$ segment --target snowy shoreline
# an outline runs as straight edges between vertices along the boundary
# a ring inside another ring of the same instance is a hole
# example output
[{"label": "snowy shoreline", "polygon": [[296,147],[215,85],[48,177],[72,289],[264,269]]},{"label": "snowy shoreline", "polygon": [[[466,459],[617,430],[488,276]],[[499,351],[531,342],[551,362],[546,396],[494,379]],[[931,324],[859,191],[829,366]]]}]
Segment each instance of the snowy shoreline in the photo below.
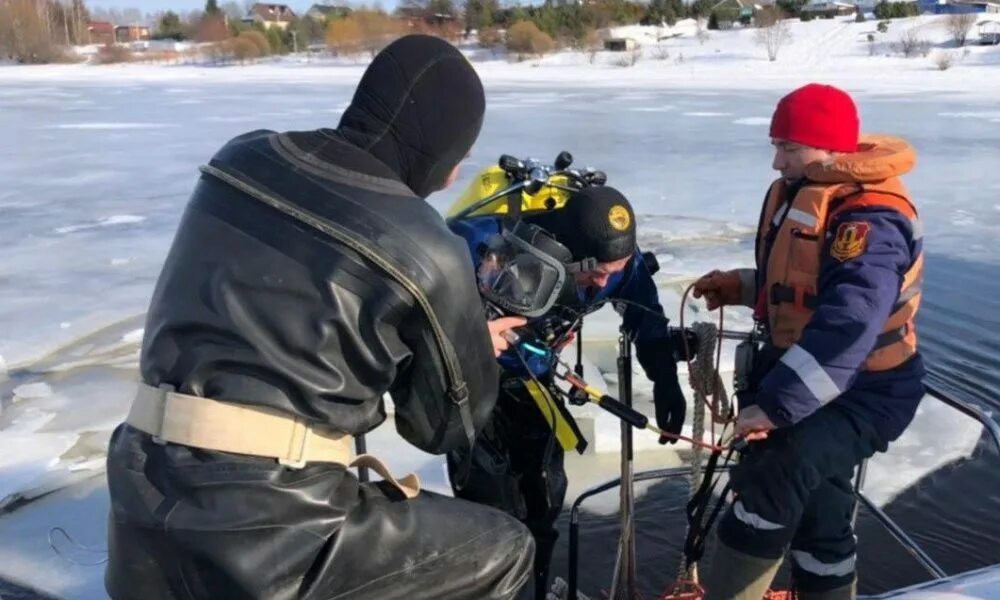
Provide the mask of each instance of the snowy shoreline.
[{"label": "snowy shoreline", "polygon": [[[875,19],[856,24],[852,17],[805,22],[786,20],[793,35],[772,63],[754,41],[754,29],[708,32],[708,37],[699,42],[694,21],[687,19],[670,28],[631,26],[613,29],[613,35],[633,38],[641,45],[640,60],[632,67],[617,66],[623,53],[597,52],[592,63],[588,53],[567,50],[517,63],[468,43],[463,48],[487,85],[522,86],[528,87],[570,84],[577,88],[628,87],[646,90],[678,87],[688,90],[727,91],[761,91],[795,87],[811,80],[843,86],[853,92],[910,94],[931,92],[986,97],[1000,95],[1000,46],[978,46],[974,30],[965,48],[954,48],[940,15],[890,20],[888,32],[878,32]],[[226,66],[134,63],[111,65],[86,64],[0,67],[0,82],[93,83],[147,83],[158,82],[348,84],[359,79],[367,63],[367,57],[320,58],[297,55],[270,59],[247,66]],[[913,30],[929,45],[928,54],[904,59],[895,47],[901,34]],[[955,64],[943,72],[935,64],[937,55],[950,54]]]}]

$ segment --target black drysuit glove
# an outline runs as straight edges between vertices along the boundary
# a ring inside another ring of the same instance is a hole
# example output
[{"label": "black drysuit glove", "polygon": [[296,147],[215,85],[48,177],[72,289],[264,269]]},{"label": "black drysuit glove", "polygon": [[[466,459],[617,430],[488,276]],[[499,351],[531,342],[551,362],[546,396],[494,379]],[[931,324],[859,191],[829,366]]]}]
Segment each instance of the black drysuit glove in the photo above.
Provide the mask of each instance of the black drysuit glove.
[{"label": "black drysuit glove", "polygon": [[[679,383],[675,358],[670,338],[656,338],[647,340],[641,340],[636,343],[637,357],[647,376],[655,384],[653,389],[656,423],[659,428],[668,433],[680,434],[686,415],[686,402]],[[661,436],[659,444],[676,443],[676,439]]]}]

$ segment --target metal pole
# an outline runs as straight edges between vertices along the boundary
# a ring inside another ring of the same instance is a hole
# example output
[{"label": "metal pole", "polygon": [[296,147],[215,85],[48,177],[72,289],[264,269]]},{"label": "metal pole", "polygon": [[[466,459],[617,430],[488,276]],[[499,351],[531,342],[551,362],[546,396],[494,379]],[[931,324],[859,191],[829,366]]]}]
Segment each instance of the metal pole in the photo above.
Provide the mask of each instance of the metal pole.
[{"label": "metal pole", "polygon": [[926,390],[929,395],[969,416],[982,424],[992,440],[996,448],[1000,453],[1000,424],[989,414],[979,407],[951,396],[945,393],[935,386],[929,383],[925,383]]},{"label": "metal pole", "polygon": [[886,528],[893,537],[934,577],[939,579],[947,577],[947,573],[916,544],[888,515],[862,494],[858,494],[858,498],[864,503],[866,507]]},{"label": "metal pole", "polygon": [[[855,478],[854,489],[855,496],[860,496],[865,482],[868,461],[864,460],[859,464]],[[851,522],[853,528],[856,524],[860,506],[860,502],[856,501],[855,503]]]},{"label": "metal pole", "polygon": [[[636,596],[636,566],[633,482],[633,437],[631,425],[623,421],[621,425],[621,476],[620,499],[621,532],[616,567],[610,597],[614,600],[633,600]],[[620,330],[618,366],[619,400],[627,406],[632,408],[631,361],[631,341],[623,325]]]}]

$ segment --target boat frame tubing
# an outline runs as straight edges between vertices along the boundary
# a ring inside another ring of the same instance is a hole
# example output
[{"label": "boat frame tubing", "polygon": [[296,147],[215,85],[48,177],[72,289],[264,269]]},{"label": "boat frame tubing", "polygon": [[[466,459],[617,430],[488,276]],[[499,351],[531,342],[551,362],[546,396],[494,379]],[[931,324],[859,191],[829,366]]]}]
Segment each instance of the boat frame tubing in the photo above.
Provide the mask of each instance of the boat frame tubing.
[{"label": "boat frame tubing", "polygon": [[[934,579],[943,579],[949,575],[897,524],[882,510],[873,503],[859,488],[863,483],[864,476],[860,472],[855,481],[855,494],[871,513],[888,531]],[[571,506],[569,530],[568,600],[578,600],[579,568],[579,527],[580,509],[584,501],[591,497],[622,485],[622,478],[618,477],[591,488],[579,495]],[[975,405],[950,397],[935,386],[927,385],[927,394],[979,422],[989,435],[997,452],[1000,453],[1000,426],[987,412]],[[631,477],[631,483],[660,479],[670,479],[691,474],[691,467],[676,467],[672,468],[634,473]],[[729,471],[729,465],[719,465],[719,471]]]}]

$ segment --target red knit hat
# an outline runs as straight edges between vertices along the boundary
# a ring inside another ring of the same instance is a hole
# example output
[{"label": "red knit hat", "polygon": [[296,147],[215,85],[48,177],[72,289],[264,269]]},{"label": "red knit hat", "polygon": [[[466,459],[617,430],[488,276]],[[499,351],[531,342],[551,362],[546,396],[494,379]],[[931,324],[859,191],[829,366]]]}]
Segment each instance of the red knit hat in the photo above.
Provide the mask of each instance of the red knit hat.
[{"label": "red knit hat", "polygon": [[780,100],[773,115],[770,128],[770,137],[777,138],[824,150],[840,152],[856,152],[860,133],[860,124],[856,105],[847,93],[835,87],[812,83],[797,89]]}]

